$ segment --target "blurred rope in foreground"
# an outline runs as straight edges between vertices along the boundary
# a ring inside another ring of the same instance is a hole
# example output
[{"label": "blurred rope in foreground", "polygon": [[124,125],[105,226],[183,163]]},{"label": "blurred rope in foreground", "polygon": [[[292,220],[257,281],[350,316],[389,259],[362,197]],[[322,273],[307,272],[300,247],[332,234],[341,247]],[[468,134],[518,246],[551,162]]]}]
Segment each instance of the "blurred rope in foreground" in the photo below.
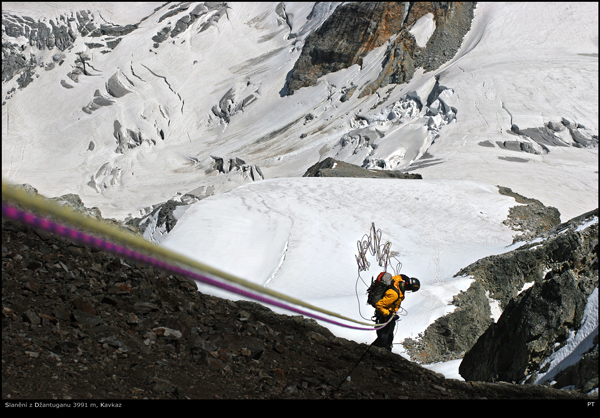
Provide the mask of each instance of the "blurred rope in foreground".
[{"label": "blurred rope in foreground", "polygon": [[[68,208],[8,184],[2,180],[2,216],[38,228],[60,235],[71,240],[109,252],[121,257],[125,257],[146,263],[176,274],[183,275],[197,281],[268,304],[346,328],[371,331],[387,325],[361,322],[312,305],[248,281],[191,259],[108,224],[76,212]],[[367,327],[360,327],[349,325],[298,308],[258,294],[262,294],[333,317]],[[50,215],[62,223],[34,214],[33,212]],[[95,236],[81,231],[89,231],[97,235]],[[253,292],[238,288],[239,286],[252,290]],[[111,237],[111,242],[101,237]],[[5,200],[15,203],[12,205],[4,202]],[[216,278],[236,285],[224,283]]]}]

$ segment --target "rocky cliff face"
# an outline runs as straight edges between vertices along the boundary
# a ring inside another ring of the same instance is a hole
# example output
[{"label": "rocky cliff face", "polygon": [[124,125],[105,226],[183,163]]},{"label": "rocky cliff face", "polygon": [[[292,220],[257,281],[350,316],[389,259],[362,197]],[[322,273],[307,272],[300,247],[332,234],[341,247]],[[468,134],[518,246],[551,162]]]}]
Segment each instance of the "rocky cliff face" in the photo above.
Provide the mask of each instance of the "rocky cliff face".
[{"label": "rocky cliff face", "polygon": [[[289,76],[285,91],[290,94],[299,88],[314,85],[321,76],[357,64],[362,66],[362,60],[369,52],[389,41],[380,75],[370,86],[361,86],[362,94],[368,94],[391,83],[400,84],[410,80],[416,68],[421,66],[427,71],[434,70],[453,57],[458,50],[464,36],[470,28],[475,3],[417,2],[360,2],[346,4],[338,7],[319,29],[307,37],[300,56]],[[432,14],[436,27],[425,47],[420,47],[409,30],[417,21],[428,13]]]},{"label": "rocky cliff face", "polygon": [[[549,272],[544,280],[539,282],[510,302],[497,323],[492,324],[465,355],[460,367],[460,373],[466,380],[524,382],[533,382],[537,374],[542,371],[548,357],[565,345],[570,333],[578,330],[581,324],[588,297],[597,285],[597,278],[575,274],[572,270],[568,269],[562,272],[554,271]],[[587,392],[598,387],[597,365],[598,345],[596,332],[594,346],[585,366],[581,367],[583,373],[574,375],[572,381],[563,381],[558,387],[572,385]]]},{"label": "rocky cliff face", "polygon": [[[596,210],[537,234],[536,238],[516,250],[500,255],[485,258],[462,270],[457,274],[474,277],[475,281],[468,290],[457,295],[453,303],[456,307],[454,312],[439,319],[424,332],[419,341],[406,340],[405,344],[412,356],[426,362],[463,358],[460,368],[461,375],[467,380],[533,382],[539,373],[548,369],[548,357],[565,345],[568,336],[577,332],[581,324],[584,309],[592,292],[598,287],[598,211]],[[560,387],[571,385],[586,392],[598,387],[597,362],[598,348],[596,331],[595,348],[569,371],[562,371]],[[496,303],[503,312],[497,322],[492,319],[491,303]]]},{"label": "rocky cliff face", "polygon": [[[460,368],[461,375],[467,379],[490,381],[534,382],[538,375],[548,371],[550,364],[547,359],[565,345],[569,336],[577,333],[581,326],[585,308],[592,293],[598,289],[598,227],[596,210],[559,227],[541,244],[533,244],[517,257],[521,271],[528,269],[529,273],[523,277],[529,276],[535,283],[532,287],[514,296],[514,290],[519,288],[519,284],[497,283],[495,294],[501,295],[504,311],[497,323],[492,324],[465,355]],[[582,373],[572,374],[570,380],[565,372],[558,387],[570,385],[588,391],[598,387],[597,361],[598,355],[597,329],[589,335],[593,347],[580,363],[572,367],[582,369]]]}]

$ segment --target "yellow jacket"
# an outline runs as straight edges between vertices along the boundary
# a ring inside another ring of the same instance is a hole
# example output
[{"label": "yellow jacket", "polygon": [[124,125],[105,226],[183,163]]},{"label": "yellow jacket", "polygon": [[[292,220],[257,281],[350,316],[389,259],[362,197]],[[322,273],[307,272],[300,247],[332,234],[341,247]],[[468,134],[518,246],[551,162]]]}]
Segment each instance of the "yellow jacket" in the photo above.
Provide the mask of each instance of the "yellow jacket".
[{"label": "yellow jacket", "polygon": [[401,289],[400,285],[403,281],[400,275],[397,276],[393,276],[392,279],[394,287],[399,291],[397,292],[392,289],[388,289],[385,294],[376,304],[376,309],[387,318],[390,315],[395,314],[398,310],[405,296]]}]

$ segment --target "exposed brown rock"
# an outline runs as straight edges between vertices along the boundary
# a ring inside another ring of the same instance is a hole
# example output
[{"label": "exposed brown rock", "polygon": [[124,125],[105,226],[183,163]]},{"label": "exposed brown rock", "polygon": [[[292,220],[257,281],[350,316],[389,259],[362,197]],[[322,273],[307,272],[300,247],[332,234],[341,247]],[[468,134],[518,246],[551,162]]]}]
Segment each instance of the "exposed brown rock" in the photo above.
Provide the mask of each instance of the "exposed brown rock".
[{"label": "exposed brown rock", "polygon": [[[436,68],[453,57],[458,50],[464,36],[469,29],[473,14],[474,3],[440,2],[360,2],[340,5],[321,27],[307,38],[301,54],[288,79],[287,90],[290,94],[300,88],[314,85],[321,76],[357,64],[362,65],[363,58],[372,50],[390,41],[382,66],[381,73],[374,82],[362,89],[361,96],[372,93],[379,88],[391,83],[400,84],[409,81],[412,77],[416,68],[421,66],[428,71]],[[408,30],[416,21],[427,13],[432,13],[436,24],[436,29],[425,49],[418,47],[413,36]]]},{"label": "exposed brown rock", "polygon": [[293,70],[289,80],[288,87],[291,92],[306,86],[314,85],[319,77],[325,74],[343,69],[355,64],[362,65],[362,58],[373,49],[382,45],[393,35],[399,32],[402,27],[408,4],[403,3],[381,2],[360,2],[339,6],[320,28],[306,39],[302,52]]}]

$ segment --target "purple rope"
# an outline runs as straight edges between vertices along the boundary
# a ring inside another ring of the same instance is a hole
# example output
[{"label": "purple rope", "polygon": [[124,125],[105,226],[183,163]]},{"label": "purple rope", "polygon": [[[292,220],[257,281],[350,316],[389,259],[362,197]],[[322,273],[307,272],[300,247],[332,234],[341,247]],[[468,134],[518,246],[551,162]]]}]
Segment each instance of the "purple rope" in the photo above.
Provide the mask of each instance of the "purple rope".
[{"label": "purple rope", "polygon": [[371,327],[367,328],[348,325],[294,307],[283,303],[218,281],[191,271],[178,267],[125,247],[111,243],[101,238],[90,235],[54,222],[46,218],[42,218],[7,204],[2,203],[2,216],[6,217],[37,228],[60,235],[74,241],[127,258],[143,262],[173,273],[191,278],[196,281],[216,287],[268,304],[343,327],[358,330],[366,330],[371,331],[381,328],[387,324],[383,324],[379,327]]}]

